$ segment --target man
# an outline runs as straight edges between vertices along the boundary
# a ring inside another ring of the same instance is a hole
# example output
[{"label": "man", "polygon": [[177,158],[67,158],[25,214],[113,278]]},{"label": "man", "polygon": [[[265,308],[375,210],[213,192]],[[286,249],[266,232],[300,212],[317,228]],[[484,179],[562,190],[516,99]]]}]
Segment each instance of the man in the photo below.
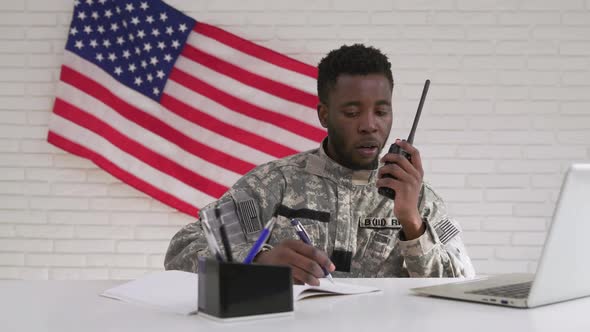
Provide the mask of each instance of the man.
[{"label": "man", "polygon": [[[379,153],[385,146],[392,124],[392,103],[393,79],[389,60],[377,49],[357,44],[332,51],[318,65],[318,118],[329,133],[319,148],[258,166],[239,180],[221,199],[201,211],[201,217],[214,206],[236,206],[242,216],[224,224],[230,229],[234,257],[240,261],[244,258],[266,222],[274,217],[278,219],[268,243],[256,256],[255,263],[291,266],[295,281],[316,285],[324,274],[322,266],[336,277],[473,277],[474,270],[460,238],[458,224],[448,216],[443,202],[430,186],[422,182],[423,168],[419,151],[407,142],[396,140],[397,144],[411,155],[411,161],[395,154],[387,154],[379,161]],[[198,220],[184,227],[173,237],[165,259],[165,268],[197,272],[197,257],[210,255]],[[293,218],[299,219],[312,239],[313,247],[299,240],[289,221]],[[378,194],[378,186],[394,189],[396,193],[395,201]]]}]

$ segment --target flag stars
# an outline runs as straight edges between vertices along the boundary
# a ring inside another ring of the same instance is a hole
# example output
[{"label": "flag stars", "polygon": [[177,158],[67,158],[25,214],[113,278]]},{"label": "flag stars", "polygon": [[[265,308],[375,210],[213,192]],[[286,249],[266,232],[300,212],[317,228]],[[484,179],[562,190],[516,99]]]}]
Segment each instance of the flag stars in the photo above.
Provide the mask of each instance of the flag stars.
[{"label": "flag stars", "polygon": [[120,0],[116,1],[102,0],[72,0],[77,7],[74,16],[74,21],[68,32],[70,49],[90,60],[128,86],[157,100],[164,94],[163,84],[168,76],[167,70],[174,62],[184,44],[179,36],[190,32],[192,25],[186,20],[176,21],[176,16],[160,6],[153,6],[149,0]]}]

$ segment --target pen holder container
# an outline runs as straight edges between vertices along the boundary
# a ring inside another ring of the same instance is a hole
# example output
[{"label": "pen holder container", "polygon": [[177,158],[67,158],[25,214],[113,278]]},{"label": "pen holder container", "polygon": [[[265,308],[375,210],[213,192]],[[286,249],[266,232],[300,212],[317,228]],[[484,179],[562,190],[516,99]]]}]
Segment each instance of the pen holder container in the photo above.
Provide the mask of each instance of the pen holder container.
[{"label": "pen holder container", "polygon": [[222,262],[209,258],[199,260],[198,277],[198,308],[200,312],[219,318],[232,318],[256,315],[282,313],[293,311],[292,276],[290,267]]}]

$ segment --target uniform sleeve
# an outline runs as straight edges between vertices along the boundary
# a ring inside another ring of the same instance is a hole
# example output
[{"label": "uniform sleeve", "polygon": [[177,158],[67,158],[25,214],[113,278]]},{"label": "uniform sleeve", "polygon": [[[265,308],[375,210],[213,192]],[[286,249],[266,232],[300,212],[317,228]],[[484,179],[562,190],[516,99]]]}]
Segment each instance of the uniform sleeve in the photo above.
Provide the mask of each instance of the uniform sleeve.
[{"label": "uniform sleeve", "polygon": [[[217,201],[203,208],[201,212],[209,208],[229,199],[238,199],[235,204],[246,202],[246,204],[254,204],[254,208],[247,211],[256,211],[256,220],[250,220],[249,225],[244,225],[239,218],[235,218],[235,224],[226,224],[232,249],[232,253],[235,261],[243,261],[247,254],[254,240],[258,237],[260,225],[264,225],[271,217],[282,194],[284,182],[279,171],[270,171],[263,165],[244,176],[227,192]],[[211,256],[203,231],[200,219],[195,222],[186,225],[172,237],[166,254],[164,265],[167,270],[181,270],[191,272],[198,272],[198,258]],[[217,237],[219,247],[223,248],[219,237]]]},{"label": "uniform sleeve", "polygon": [[420,208],[421,215],[427,227],[425,233],[417,239],[404,241],[402,232],[398,233],[400,238],[399,245],[408,272],[411,277],[462,277],[471,278],[475,276],[475,272],[460,235],[461,229],[458,223],[447,214],[447,210],[443,201],[432,189],[429,185],[424,184]]},{"label": "uniform sleeve", "polygon": [[197,273],[198,267],[197,260],[199,256],[208,257],[210,254],[207,248],[207,243],[201,227],[200,220],[197,220],[196,222],[188,224],[175,234],[170,243],[165,258],[164,265],[166,270],[180,270]]}]

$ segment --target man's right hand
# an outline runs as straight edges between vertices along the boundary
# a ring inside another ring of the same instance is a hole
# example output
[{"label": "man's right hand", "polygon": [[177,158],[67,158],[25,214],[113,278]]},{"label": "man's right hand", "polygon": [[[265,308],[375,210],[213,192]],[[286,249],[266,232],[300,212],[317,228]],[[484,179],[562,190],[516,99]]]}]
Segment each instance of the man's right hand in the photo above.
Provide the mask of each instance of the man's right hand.
[{"label": "man's right hand", "polygon": [[334,271],[335,267],[326,253],[299,240],[284,240],[279,245],[268,251],[262,252],[256,257],[255,262],[268,265],[283,265],[290,266],[292,270],[293,278],[296,283],[305,283],[311,285],[319,285],[319,278],[325,277],[321,266],[323,266],[330,272]]}]

